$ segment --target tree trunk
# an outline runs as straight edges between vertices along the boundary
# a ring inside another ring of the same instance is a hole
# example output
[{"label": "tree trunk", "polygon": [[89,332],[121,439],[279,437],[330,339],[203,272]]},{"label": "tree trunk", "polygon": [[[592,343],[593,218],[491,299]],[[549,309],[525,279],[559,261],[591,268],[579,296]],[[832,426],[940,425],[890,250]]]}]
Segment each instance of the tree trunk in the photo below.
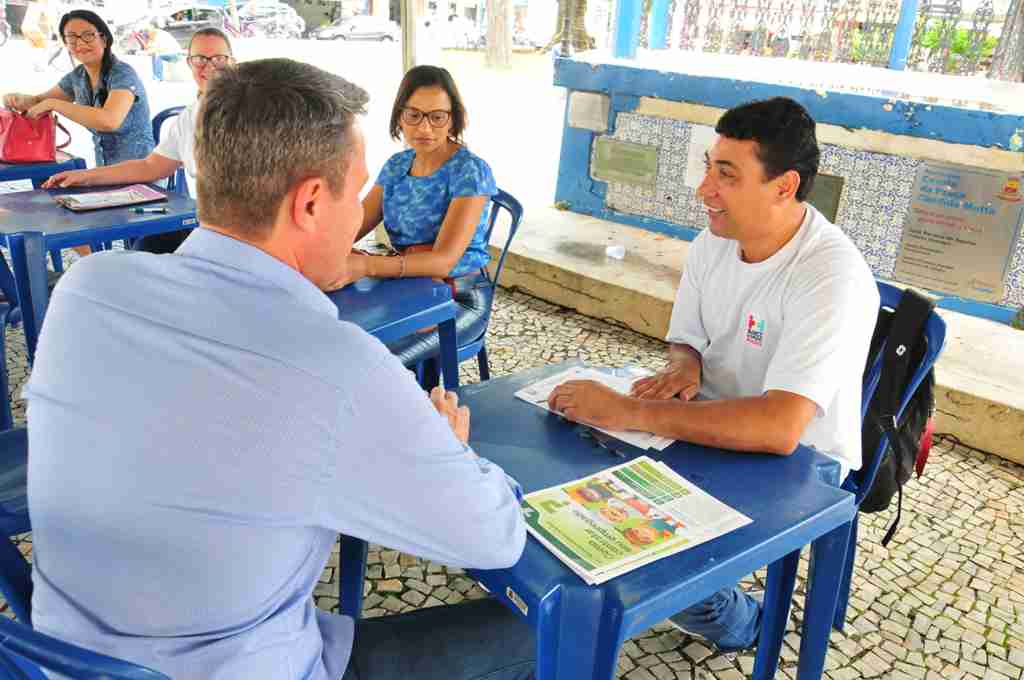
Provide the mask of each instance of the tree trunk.
[{"label": "tree trunk", "polygon": [[565,16],[572,2],[572,13],[570,23],[570,36],[571,46],[574,51],[582,51],[594,49],[596,43],[595,39],[587,34],[585,22],[588,4],[587,0],[558,0],[558,11],[554,33],[550,41],[542,50],[546,51],[559,45],[562,41],[565,24]]},{"label": "tree trunk", "polygon": [[486,4],[487,18],[487,36],[486,65],[491,68],[508,68],[511,64],[512,40],[512,15],[513,11],[512,0],[487,0]]}]

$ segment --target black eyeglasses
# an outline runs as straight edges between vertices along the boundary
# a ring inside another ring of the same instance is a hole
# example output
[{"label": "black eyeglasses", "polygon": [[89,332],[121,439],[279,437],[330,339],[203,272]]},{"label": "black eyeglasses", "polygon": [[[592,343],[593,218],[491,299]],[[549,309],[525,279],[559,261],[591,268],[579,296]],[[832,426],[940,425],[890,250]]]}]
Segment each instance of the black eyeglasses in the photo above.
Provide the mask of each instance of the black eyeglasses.
[{"label": "black eyeglasses", "polygon": [[410,107],[404,107],[401,113],[401,119],[403,123],[412,126],[418,126],[425,117],[431,127],[438,128],[444,127],[451,118],[451,112],[446,110],[435,110],[426,112]]},{"label": "black eyeglasses", "polygon": [[65,44],[72,45],[80,41],[88,45],[93,43],[98,36],[97,32],[88,31],[82,34],[77,34],[71,33],[63,35],[63,40]]},{"label": "black eyeglasses", "polygon": [[223,68],[229,64],[232,58],[230,55],[215,55],[211,57],[200,55],[191,55],[186,59],[187,63],[196,68],[201,68],[210,63],[214,68]]}]

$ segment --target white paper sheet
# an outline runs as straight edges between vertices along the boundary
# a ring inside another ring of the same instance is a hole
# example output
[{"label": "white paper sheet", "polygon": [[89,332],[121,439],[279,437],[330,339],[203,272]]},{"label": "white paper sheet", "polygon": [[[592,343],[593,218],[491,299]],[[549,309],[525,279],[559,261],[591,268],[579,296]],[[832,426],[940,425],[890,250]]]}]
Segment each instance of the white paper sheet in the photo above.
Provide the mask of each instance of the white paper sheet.
[{"label": "white paper sheet", "polygon": [[[619,370],[620,375],[614,375],[589,367],[577,366],[532,384],[515,393],[516,397],[549,411],[547,400],[554,388],[563,383],[572,380],[591,380],[601,383],[622,394],[628,394],[634,381],[652,373],[648,370],[634,367]],[[645,432],[633,431],[611,431],[598,428],[593,428],[619,440],[643,449],[662,450],[676,441]]]}]

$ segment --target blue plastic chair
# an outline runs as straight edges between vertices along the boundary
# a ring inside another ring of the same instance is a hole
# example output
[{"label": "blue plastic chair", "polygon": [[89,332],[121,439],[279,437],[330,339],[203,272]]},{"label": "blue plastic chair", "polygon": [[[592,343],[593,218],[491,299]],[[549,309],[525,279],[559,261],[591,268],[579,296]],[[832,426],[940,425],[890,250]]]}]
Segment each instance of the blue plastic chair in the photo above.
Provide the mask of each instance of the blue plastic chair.
[{"label": "blue plastic chair", "polygon": [[170,680],[166,675],[144,667],[97,653],[57,639],[32,629],[27,625],[0,617],[0,668],[5,672],[4,677],[20,680],[48,680],[42,669],[59,673],[64,677],[85,680]]},{"label": "blue plastic chair", "polygon": [[[6,330],[8,325],[15,325],[18,320],[13,313],[18,311],[17,307],[4,302],[0,302],[0,429],[9,429],[13,424],[13,419],[11,407],[9,379],[6,364]],[[0,279],[4,274],[0,272]]]},{"label": "blue plastic chair", "polygon": [[27,430],[23,427],[0,431],[0,530],[5,538],[0,539],[0,590],[8,604],[19,620],[31,626],[31,601],[32,593],[31,566],[9,537],[29,532],[32,528],[28,512],[27,493],[27,461],[28,449]]},{"label": "blue plastic chair", "polygon": [[[927,339],[927,348],[919,364],[914,370],[911,378],[901,398],[897,417],[901,417],[916,390],[938,358],[944,346],[946,326],[941,317],[933,309],[926,322],[924,331]],[[859,507],[873,484],[889,439],[883,434],[874,455],[867,465],[849,474],[843,485],[844,489],[855,494],[855,503]],[[843,631],[848,603],[858,535],[858,515],[853,520],[847,550],[845,567],[837,597],[837,606],[833,622],[833,628]],[[871,365],[865,376],[862,403],[862,421],[866,415],[869,404],[880,382],[885,347],[884,342],[871,361]],[[895,310],[902,295],[902,290],[887,283],[878,282],[881,307]],[[864,427],[876,427],[872,424],[865,423]]]},{"label": "blue plastic chair", "polygon": [[[486,232],[486,242],[489,244],[500,208],[506,210],[510,218],[509,232],[503,249],[492,277],[487,268],[481,268],[481,275],[486,278],[488,285],[495,291],[512,242],[522,221],[523,211],[521,203],[507,192],[499,189],[498,193],[492,197],[492,208],[490,212]],[[489,364],[485,342],[491,311],[490,307],[486,310],[484,327],[476,338],[457,348],[457,361],[460,363],[473,357],[477,358],[481,381],[490,379]],[[437,367],[437,354],[419,361],[413,361],[420,384],[425,388],[431,388],[439,383],[439,375]],[[493,306],[493,295],[490,302]]]},{"label": "blue plastic chair", "polygon": [[[184,106],[175,106],[164,110],[159,113],[153,118],[152,125],[153,136],[156,143],[159,144],[161,128],[165,121],[180,114],[185,108]],[[189,195],[185,172],[183,167],[179,167],[175,173],[167,179],[167,190],[178,193],[185,196]]]}]

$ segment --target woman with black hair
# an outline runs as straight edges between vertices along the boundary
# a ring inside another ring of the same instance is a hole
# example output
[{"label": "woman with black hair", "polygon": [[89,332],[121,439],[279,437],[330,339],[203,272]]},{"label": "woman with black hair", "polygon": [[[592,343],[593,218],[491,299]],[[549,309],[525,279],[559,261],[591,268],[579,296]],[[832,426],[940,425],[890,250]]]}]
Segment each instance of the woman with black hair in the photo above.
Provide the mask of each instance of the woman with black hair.
[{"label": "woman with black hair", "polygon": [[106,23],[96,13],[86,10],[75,10],[63,15],[59,27],[61,39],[79,65],[61,79],[56,86],[39,95],[11,93],[4,96],[3,103],[8,108],[26,113],[29,117],[38,117],[53,111],[91,130],[93,134],[96,166],[102,166],[127,160],[145,158],[154,148],[147,95],[140,79],[132,67],[112,55],[113,36]]},{"label": "woman with black hair", "polygon": [[[409,148],[390,157],[363,202],[364,217],[357,241],[382,223],[392,244],[398,251],[397,258],[354,254],[349,257],[348,270],[353,280],[366,276],[379,278],[430,277],[444,280],[451,286],[456,305],[456,339],[460,348],[478,337],[486,328],[494,290],[482,273],[490,260],[487,239],[489,204],[498,190],[490,165],[467,148],[462,138],[469,119],[462,98],[450,73],[439,66],[421,65],[410,69],[402,80],[392,108],[389,131],[393,139],[402,139]],[[408,367],[438,354],[439,334],[423,332],[388,344],[389,349]]]}]

